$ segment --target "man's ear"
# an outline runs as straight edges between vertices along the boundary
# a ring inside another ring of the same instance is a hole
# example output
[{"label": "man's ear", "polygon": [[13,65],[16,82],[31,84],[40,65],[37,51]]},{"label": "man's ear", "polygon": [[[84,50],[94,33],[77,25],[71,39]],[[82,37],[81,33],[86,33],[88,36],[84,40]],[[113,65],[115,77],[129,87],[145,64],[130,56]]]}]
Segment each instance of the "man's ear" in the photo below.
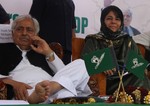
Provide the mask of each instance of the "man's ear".
[{"label": "man's ear", "polygon": [[12,32],[12,38],[13,42],[15,42],[14,39],[15,41],[14,35],[14,31],[10,31]]}]

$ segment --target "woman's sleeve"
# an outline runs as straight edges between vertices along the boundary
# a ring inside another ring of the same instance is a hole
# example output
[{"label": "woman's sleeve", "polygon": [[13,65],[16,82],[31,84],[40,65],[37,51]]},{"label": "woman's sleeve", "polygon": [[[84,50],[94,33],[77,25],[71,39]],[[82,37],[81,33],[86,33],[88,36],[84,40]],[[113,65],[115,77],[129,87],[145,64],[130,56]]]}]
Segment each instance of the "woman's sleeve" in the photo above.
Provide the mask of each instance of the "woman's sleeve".
[{"label": "woman's sleeve", "polygon": [[86,37],[85,39],[85,43],[83,49],[81,53],[81,58],[83,58],[83,56],[91,52],[96,50],[97,47],[98,49],[97,45],[96,40],[95,40],[91,37]]},{"label": "woman's sleeve", "polygon": [[131,49],[135,51],[140,55],[141,55],[140,51],[137,45],[133,39],[131,39]]}]

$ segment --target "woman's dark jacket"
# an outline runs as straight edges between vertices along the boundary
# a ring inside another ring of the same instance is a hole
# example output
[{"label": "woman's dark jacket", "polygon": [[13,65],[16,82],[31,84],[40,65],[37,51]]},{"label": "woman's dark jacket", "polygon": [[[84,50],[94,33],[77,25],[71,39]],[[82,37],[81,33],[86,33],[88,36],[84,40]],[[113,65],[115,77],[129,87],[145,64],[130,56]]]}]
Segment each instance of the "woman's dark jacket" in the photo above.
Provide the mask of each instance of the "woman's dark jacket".
[{"label": "woman's dark jacket", "polygon": [[[81,57],[83,57],[83,55],[87,54],[96,50],[97,50],[109,47],[111,45],[111,41],[112,41],[114,50],[116,55],[117,61],[120,67],[123,67],[124,65],[125,60],[128,53],[126,53],[130,50],[129,49],[136,51],[139,55],[140,54],[139,50],[136,44],[132,39],[130,36],[126,35],[119,36],[118,38],[109,40],[110,39],[106,39],[103,35],[102,37],[102,33],[98,32],[100,33],[88,35],[85,39],[85,44],[82,52]],[[107,87],[107,91],[106,89],[107,94],[111,94],[117,89],[119,81],[120,81],[117,73],[116,74],[111,76],[107,76],[107,85],[110,87]],[[130,85],[135,86],[139,86],[143,85],[143,81],[142,81],[135,76],[131,73],[127,74],[127,75],[123,77],[123,82],[125,86],[129,86]],[[129,48],[129,42],[131,42],[131,46]]]}]

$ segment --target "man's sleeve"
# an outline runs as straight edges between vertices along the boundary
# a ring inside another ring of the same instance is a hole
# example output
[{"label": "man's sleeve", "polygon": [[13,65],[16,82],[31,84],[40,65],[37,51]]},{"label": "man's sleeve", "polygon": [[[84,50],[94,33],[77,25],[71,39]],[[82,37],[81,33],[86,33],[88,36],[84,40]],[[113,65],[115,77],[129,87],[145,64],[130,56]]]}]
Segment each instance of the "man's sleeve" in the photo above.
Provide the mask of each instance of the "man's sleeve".
[{"label": "man's sleeve", "polygon": [[1,4],[0,6],[0,24],[2,24],[8,21],[9,21],[10,17],[9,16],[6,12],[2,6]]},{"label": "man's sleeve", "polygon": [[91,94],[91,90],[89,88],[87,84],[89,79],[89,76],[86,69],[84,61],[82,59],[78,59],[70,63],[63,68],[55,74],[53,78],[52,77],[52,81],[55,81],[62,85],[62,86],[74,95],[78,96],[76,95],[80,94],[86,96],[90,94]]},{"label": "man's sleeve", "polygon": [[39,21],[41,20],[42,14],[45,8],[45,6],[46,0],[33,0],[33,2],[31,6],[31,8],[29,12],[30,15],[35,18]]},{"label": "man's sleeve", "polygon": [[75,6],[72,0],[73,7],[72,18],[72,29],[75,29],[76,27],[75,14]]},{"label": "man's sleeve", "polygon": [[59,57],[54,53],[54,58],[55,58],[52,62],[48,62],[48,64],[50,67],[54,72],[55,73],[56,73],[64,67],[65,67],[65,65]]}]

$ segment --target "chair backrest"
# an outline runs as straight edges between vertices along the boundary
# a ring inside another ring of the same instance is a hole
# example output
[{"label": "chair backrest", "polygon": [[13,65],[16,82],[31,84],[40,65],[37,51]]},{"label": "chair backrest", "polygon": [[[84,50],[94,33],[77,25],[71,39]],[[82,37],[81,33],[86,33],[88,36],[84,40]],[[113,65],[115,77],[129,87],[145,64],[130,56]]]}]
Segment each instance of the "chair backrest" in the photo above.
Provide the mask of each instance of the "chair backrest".
[{"label": "chair backrest", "polygon": [[82,38],[76,38],[76,37],[72,39],[72,60],[74,60],[80,58],[81,53],[82,51],[83,46],[84,48],[84,39]]},{"label": "chair backrest", "polygon": [[7,100],[7,88],[5,83],[1,80],[0,81],[0,100]]},{"label": "chair backrest", "polygon": [[137,43],[137,45],[143,57],[145,58],[145,56],[146,50],[144,45]]},{"label": "chair backrest", "polygon": [[63,52],[63,48],[61,44],[57,42],[53,42],[49,44],[50,48],[55,52],[60,59],[62,59],[64,54]]},{"label": "chair backrest", "polygon": [[[93,96],[106,95],[106,75],[105,77],[104,73],[99,73],[101,74],[95,74],[97,75],[90,76],[89,85],[91,89],[93,92]],[[85,40],[84,42],[84,38],[78,38],[76,37],[72,39],[72,60],[74,60],[80,58],[81,53],[84,46]]]}]

